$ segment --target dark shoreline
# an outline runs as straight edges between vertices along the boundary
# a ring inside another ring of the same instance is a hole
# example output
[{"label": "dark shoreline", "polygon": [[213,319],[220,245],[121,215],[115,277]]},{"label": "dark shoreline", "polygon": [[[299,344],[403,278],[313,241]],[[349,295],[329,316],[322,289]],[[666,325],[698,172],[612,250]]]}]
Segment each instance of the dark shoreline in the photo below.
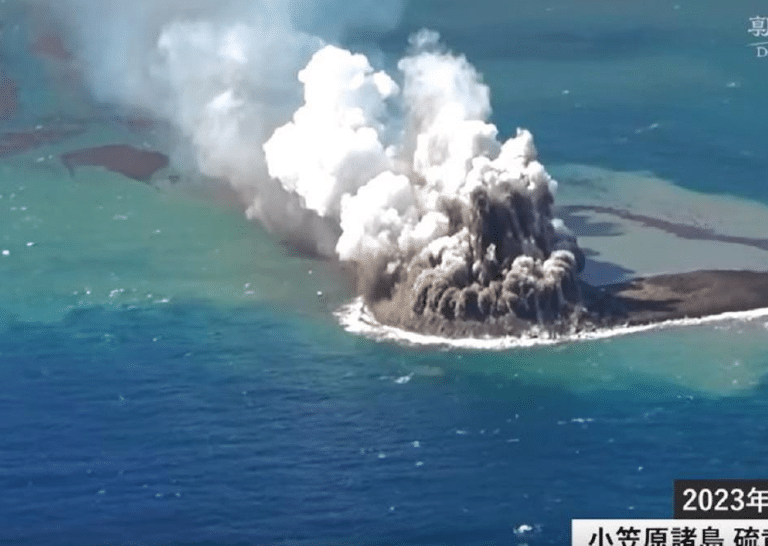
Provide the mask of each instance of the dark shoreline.
[{"label": "dark shoreline", "polygon": [[[730,312],[746,311],[768,307],[768,272],[740,270],[700,270],[686,273],[657,275],[601,286],[593,286],[585,282],[580,282],[583,309],[579,316],[544,324],[543,328],[552,337],[562,336],[620,326],[639,326],[686,318],[700,318]],[[490,318],[483,321],[473,320],[442,320],[434,315],[428,317],[412,315],[407,323],[402,322],[402,315],[392,308],[410,304],[405,294],[396,294],[392,300],[366,302],[376,319],[380,323],[418,333],[449,338],[523,336],[541,330],[542,325],[512,316]]]},{"label": "dark shoreline", "polygon": [[692,272],[643,277],[595,288],[585,284],[582,291],[587,309],[594,313],[608,325],[626,324],[639,325],[684,318],[698,318],[730,312],[745,311],[768,307],[768,272],[761,272],[742,270],[701,270]]}]

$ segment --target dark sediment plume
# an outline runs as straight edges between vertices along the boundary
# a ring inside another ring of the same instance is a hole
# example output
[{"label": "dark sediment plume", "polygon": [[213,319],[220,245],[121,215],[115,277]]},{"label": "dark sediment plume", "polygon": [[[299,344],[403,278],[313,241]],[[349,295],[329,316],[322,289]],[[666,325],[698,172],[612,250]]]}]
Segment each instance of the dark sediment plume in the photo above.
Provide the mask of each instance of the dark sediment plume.
[{"label": "dark sediment plume", "polygon": [[71,125],[51,126],[41,127],[26,131],[16,131],[6,132],[0,135],[0,157],[4,157],[26,152],[46,144],[54,144],[85,132],[85,127],[77,124],[69,124]]},{"label": "dark sediment plume", "polygon": [[6,120],[14,117],[17,113],[19,108],[18,103],[18,86],[16,82],[6,74],[4,69],[0,68],[0,119]]},{"label": "dark sediment plume", "polygon": [[[0,120],[8,120],[14,118],[19,111],[18,92],[18,85],[16,81],[8,75],[5,66],[0,65]],[[4,24],[0,21],[0,32],[4,31]],[[0,60],[4,60],[4,55],[0,54]]]},{"label": "dark sediment plume", "polygon": [[685,239],[714,241],[749,246],[768,251],[768,238],[761,238],[725,235],[708,228],[670,221],[645,215],[638,214],[624,209],[604,206],[586,205],[571,205],[560,208],[568,214],[586,211],[608,214],[624,219],[640,223],[645,226],[655,228]]},{"label": "dark sediment plume", "polygon": [[53,59],[60,61],[68,61],[72,59],[72,55],[65,45],[63,40],[59,34],[52,31],[48,31],[38,35],[34,41],[28,45],[30,52],[36,55]]},{"label": "dark sediment plume", "polygon": [[113,144],[77,150],[61,155],[62,162],[74,177],[75,168],[82,166],[99,166],[141,182],[148,182],[156,171],[166,167],[169,163],[168,156],[159,152],[139,149],[125,144]]},{"label": "dark sediment plume", "polygon": [[156,127],[157,123],[156,121],[149,117],[144,116],[138,115],[116,115],[112,117],[112,120],[125,127],[132,132],[139,133],[149,132]]},{"label": "dark sediment plume", "polygon": [[[112,144],[81,149],[66,153],[60,156],[62,162],[73,177],[76,168],[84,166],[99,166],[141,182],[148,182],[155,172],[169,165],[169,157],[161,152],[140,149],[126,144]],[[45,145],[56,144],[83,133],[88,129],[84,123],[56,123],[43,125],[24,131],[11,131],[0,134],[0,158],[24,153]]]}]

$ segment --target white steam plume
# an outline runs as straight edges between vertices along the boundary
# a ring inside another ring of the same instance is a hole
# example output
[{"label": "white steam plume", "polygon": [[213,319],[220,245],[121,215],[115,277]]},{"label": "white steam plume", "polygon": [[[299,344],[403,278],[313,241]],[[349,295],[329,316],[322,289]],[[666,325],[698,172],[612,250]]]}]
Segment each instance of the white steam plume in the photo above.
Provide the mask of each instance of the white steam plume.
[{"label": "white steam plume", "polygon": [[[48,10],[60,24],[98,100],[138,107],[170,121],[194,147],[197,168],[205,175],[225,179],[240,191],[251,215],[290,236],[311,240],[315,249],[363,264],[385,258],[393,269],[417,255],[438,239],[462,249],[466,246],[463,214],[472,208],[472,191],[510,184],[544,208],[556,185],[536,160],[531,134],[523,130],[503,144],[497,140],[497,128],[486,121],[490,113],[489,89],[466,59],[443,50],[435,32],[421,31],[411,39],[412,52],[398,63],[399,72],[393,77],[374,68],[366,57],[335,46],[347,31],[393,28],[400,16],[402,0],[38,0],[26,0]],[[556,231],[549,217],[537,218],[522,252],[535,254],[535,236],[549,240]]]},{"label": "white steam plume", "polygon": [[398,63],[402,89],[385,72],[375,71],[365,57],[328,45],[316,53],[297,77],[304,86],[304,105],[263,145],[269,173],[288,191],[299,196],[304,206],[339,225],[342,231],[335,248],[338,258],[356,263],[360,289],[378,319],[390,325],[448,335],[519,332],[549,324],[564,332],[577,328],[582,316],[580,288],[576,277],[583,266],[583,256],[574,237],[551,213],[557,185],[537,160],[532,135],[524,129],[502,144],[497,139],[497,128],[486,121],[490,113],[489,90],[466,59],[441,49],[436,32],[421,31],[412,38],[412,52]]},{"label": "white steam plume", "polygon": [[[241,192],[250,214],[284,233],[322,229],[323,223],[313,222],[294,195],[287,193],[267,175],[262,147],[276,128],[286,122],[301,101],[301,88],[295,76],[309,58],[326,44],[339,42],[348,31],[360,36],[362,30],[375,33],[393,28],[400,18],[403,0],[169,0],[27,0],[43,23],[57,27],[63,34],[67,47],[72,50],[96,99],[105,102],[139,108],[170,122],[192,146],[197,168],[207,176],[225,179]],[[336,236],[334,228],[315,235],[317,246],[331,252]]]},{"label": "white steam plume", "polygon": [[470,193],[478,187],[491,188],[503,182],[518,184],[525,193],[553,193],[557,185],[535,159],[536,153],[530,132],[522,131],[502,145],[496,138],[498,129],[486,121],[490,111],[489,90],[466,59],[441,50],[436,32],[422,31],[412,38],[413,52],[397,64],[402,74],[402,91],[386,73],[374,71],[365,57],[329,45],[315,54],[298,78],[304,85],[304,105],[297,110],[292,121],[278,129],[264,147],[270,176],[279,179],[286,190],[299,194],[308,208],[341,224],[342,233],[335,250],[341,259],[363,262],[383,255],[407,259],[435,239],[449,235],[451,202],[470,207]]}]

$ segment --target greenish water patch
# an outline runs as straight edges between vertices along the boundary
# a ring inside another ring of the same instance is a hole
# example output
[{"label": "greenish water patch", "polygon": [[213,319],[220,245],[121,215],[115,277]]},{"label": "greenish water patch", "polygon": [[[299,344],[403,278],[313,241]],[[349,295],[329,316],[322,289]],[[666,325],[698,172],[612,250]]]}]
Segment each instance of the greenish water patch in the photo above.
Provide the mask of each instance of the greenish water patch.
[{"label": "greenish water patch", "polygon": [[240,211],[189,196],[183,187],[161,191],[99,168],[80,168],[72,179],[52,160],[28,166],[22,158],[15,158],[0,167],[0,251],[0,272],[9,288],[0,295],[0,309],[23,320],[57,320],[73,308],[100,305],[118,306],[164,304],[176,298],[197,298],[223,305],[241,305],[250,301],[268,302],[275,305],[312,309],[343,296],[345,288],[330,264],[291,255],[257,224],[248,221]]}]

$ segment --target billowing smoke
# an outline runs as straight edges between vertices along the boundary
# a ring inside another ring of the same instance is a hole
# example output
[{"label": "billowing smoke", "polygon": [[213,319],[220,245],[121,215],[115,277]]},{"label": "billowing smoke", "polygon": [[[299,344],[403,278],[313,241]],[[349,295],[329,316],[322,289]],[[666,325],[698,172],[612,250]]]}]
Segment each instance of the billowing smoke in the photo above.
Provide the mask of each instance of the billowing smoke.
[{"label": "billowing smoke", "polygon": [[141,0],[27,0],[39,22],[61,32],[96,100],[136,108],[171,123],[189,146],[195,159],[194,168],[209,177],[225,180],[238,190],[250,215],[282,234],[302,241],[308,247],[332,255],[339,227],[308,212],[297,197],[268,176],[262,146],[277,127],[287,122],[301,102],[301,87],[295,76],[312,55],[328,43],[336,43],[348,35],[374,37],[398,24],[404,0]]},{"label": "billowing smoke", "polygon": [[579,307],[580,297],[577,276],[584,263],[574,237],[550,211],[557,185],[538,162],[531,134],[523,129],[503,144],[497,140],[497,128],[485,120],[490,112],[489,91],[466,58],[448,53],[439,45],[437,33],[422,31],[412,38],[412,52],[398,63],[403,88],[385,72],[375,71],[365,57],[330,45],[317,52],[298,76],[304,87],[304,103],[295,113],[292,121],[277,129],[264,146],[269,173],[288,190],[301,196],[305,206],[339,223],[342,232],[335,249],[340,259],[356,262],[362,289],[381,319],[406,327],[448,332],[447,324],[475,322],[497,325],[499,331],[519,330],[523,324],[551,324],[561,321],[567,328]]},{"label": "billowing smoke", "polygon": [[348,31],[391,28],[400,16],[400,1],[288,0],[151,0],[29,0],[46,5],[61,22],[98,99],[142,108],[170,121],[192,143],[200,172],[229,181],[245,197],[249,214],[285,234],[311,241],[314,248],[356,264],[362,292],[382,320],[407,327],[446,332],[446,324],[483,323],[506,333],[523,323],[552,324],[578,314],[580,297],[576,278],[584,262],[573,235],[551,213],[556,185],[538,161],[531,134],[524,129],[505,142],[499,142],[497,128],[487,121],[490,114],[489,89],[465,58],[446,51],[435,32],[422,31],[411,37],[411,49],[392,76],[374,67],[366,56],[336,46]]}]

